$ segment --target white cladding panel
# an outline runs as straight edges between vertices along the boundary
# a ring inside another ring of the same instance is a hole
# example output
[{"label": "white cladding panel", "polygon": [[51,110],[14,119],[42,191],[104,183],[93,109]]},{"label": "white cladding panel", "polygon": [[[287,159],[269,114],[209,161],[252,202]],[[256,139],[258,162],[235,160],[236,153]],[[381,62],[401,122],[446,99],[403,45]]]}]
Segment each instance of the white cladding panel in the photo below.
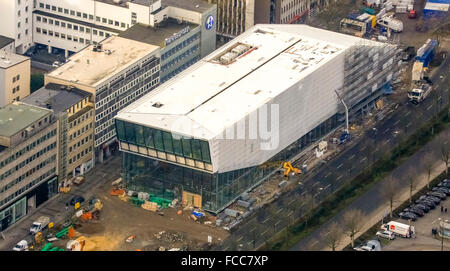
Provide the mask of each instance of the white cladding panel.
[{"label": "white cladding panel", "polygon": [[[278,153],[292,143],[313,129],[332,116],[337,113],[339,104],[340,103],[334,91],[343,85],[344,77],[344,60],[345,54],[339,54],[315,71],[300,81],[289,87],[282,93],[266,103],[269,108],[271,104],[278,104],[279,112],[279,137],[278,146],[272,150],[267,150],[261,149],[261,144],[267,143],[271,140],[261,140],[260,136],[255,140],[249,139],[248,131],[249,121],[249,116],[246,116],[245,127],[246,125],[246,139],[221,139],[217,137],[210,141],[211,157],[213,165],[214,171],[223,172],[260,165]],[[277,80],[273,80],[272,84],[282,84],[282,79]],[[224,138],[228,138],[224,135],[220,135]]]}]

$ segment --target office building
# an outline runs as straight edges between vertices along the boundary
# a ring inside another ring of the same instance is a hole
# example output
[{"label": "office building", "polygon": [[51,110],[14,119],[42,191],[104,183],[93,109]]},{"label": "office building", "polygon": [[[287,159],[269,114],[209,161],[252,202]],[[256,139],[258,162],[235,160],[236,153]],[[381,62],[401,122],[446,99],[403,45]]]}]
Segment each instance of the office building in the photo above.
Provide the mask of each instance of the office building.
[{"label": "office building", "polygon": [[400,63],[395,46],[301,25],[256,25],[226,45],[201,60],[118,113],[116,120],[117,135],[123,155],[123,180],[128,190],[146,192],[169,199],[177,198],[187,204],[195,204],[195,198],[200,198],[200,208],[215,213],[219,212],[245,192],[257,185],[277,169],[262,166],[267,162],[288,161],[304,149],[344,123],[345,109],[334,91],[339,91],[349,109],[350,116],[354,116],[375,103],[391,80]]},{"label": "office building", "polygon": [[51,110],[15,102],[0,109],[0,231],[2,231],[22,218],[32,210],[58,193],[57,176],[57,124]]},{"label": "office building", "polygon": [[0,107],[4,106],[14,101],[18,101],[24,98],[30,94],[30,58],[20,55],[3,51],[0,51]]},{"label": "office building", "polygon": [[[95,44],[113,35],[117,35],[137,24],[150,27],[164,28],[159,24],[170,18],[200,25],[204,25],[209,15],[215,16],[215,6],[203,2],[199,0],[133,0],[114,1],[110,0],[81,0],[75,1],[37,0],[36,8],[33,14],[33,42],[48,46],[49,53],[54,48],[63,49],[67,56],[82,49],[90,44]],[[212,32],[199,31],[206,36],[200,38],[202,45],[202,55],[215,49],[215,43],[207,46],[208,34]],[[166,34],[163,38],[170,38],[173,34],[171,25],[165,30],[158,31],[156,40],[161,39],[161,35]],[[142,36],[147,34],[142,32]]]},{"label": "office building", "polygon": [[15,48],[14,53],[23,54],[33,44],[32,37],[32,22],[33,0],[1,0],[0,3],[1,8],[0,11],[1,24],[0,27],[0,35],[10,38],[15,40]]},{"label": "office building", "polygon": [[[155,45],[161,47],[161,82],[164,82],[173,77],[203,57],[215,50],[216,42],[216,34],[214,20],[216,17],[216,6],[197,0],[181,1],[167,0],[163,2],[167,6],[162,8],[156,15],[162,14],[167,18],[156,25],[152,26],[150,25],[136,24],[129,29],[119,34],[118,36]],[[207,24],[208,17],[209,19],[211,25]]]},{"label": "office building", "polygon": [[65,180],[77,175],[83,175],[93,168],[94,164],[94,138],[94,104],[92,94],[76,88],[68,88],[67,86],[50,83],[36,91],[22,101],[29,104],[52,110],[58,122],[58,178],[60,183]]},{"label": "office building", "polygon": [[52,83],[78,89],[92,94],[95,112],[94,133],[94,148],[99,162],[103,162],[104,156],[110,156],[110,146],[116,142],[113,118],[118,111],[153,89],[159,84],[160,62],[160,54],[159,47],[116,36],[112,36],[96,45],[91,45],[69,58],[68,62],[43,77],[45,85]]}]

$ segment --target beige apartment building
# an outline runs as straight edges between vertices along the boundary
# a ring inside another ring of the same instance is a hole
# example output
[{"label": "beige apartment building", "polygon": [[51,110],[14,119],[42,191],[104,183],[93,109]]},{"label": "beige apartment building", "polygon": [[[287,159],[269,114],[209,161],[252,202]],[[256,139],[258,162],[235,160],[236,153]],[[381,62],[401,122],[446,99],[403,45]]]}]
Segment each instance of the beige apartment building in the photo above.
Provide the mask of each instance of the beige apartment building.
[{"label": "beige apartment building", "polygon": [[93,168],[94,164],[93,137],[94,127],[94,106],[91,94],[74,87],[70,88],[66,86],[50,83],[35,92],[22,101],[24,102],[52,110],[58,120],[58,125],[59,129],[58,136],[58,144],[59,156],[58,154],[59,181],[61,182],[73,176],[85,174],[88,171]]},{"label": "beige apartment building", "polygon": [[30,59],[27,57],[2,51],[0,51],[0,108],[14,101],[18,101],[24,98],[30,94]]},{"label": "beige apartment building", "polygon": [[322,8],[328,5],[330,1],[336,0],[203,0],[208,2],[217,4],[217,35],[226,38],[233,38],[239,35],[251,27],[256,24],[288,24],[299,23],[302,18],[315,13]]}]

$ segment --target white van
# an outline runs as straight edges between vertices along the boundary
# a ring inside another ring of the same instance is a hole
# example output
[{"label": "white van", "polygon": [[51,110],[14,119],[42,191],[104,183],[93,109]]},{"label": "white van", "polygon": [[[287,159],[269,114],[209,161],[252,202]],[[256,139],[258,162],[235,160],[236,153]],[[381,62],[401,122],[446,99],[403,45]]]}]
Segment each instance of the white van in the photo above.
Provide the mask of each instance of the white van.
[{"label": "white van", "polygon": [[403,22],[397,19],[391,18],[393,17],[387,17],[387,16],[377,20],[377,24],[381,26],[383,26],[389,28],[395,32],[402,32],[403,30]]}]

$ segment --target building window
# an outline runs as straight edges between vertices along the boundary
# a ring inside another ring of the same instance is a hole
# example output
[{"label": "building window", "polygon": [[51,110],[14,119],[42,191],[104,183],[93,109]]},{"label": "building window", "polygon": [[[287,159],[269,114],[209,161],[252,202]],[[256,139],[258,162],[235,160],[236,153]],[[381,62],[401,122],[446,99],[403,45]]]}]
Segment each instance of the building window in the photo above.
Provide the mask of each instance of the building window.
[{"label": "building window", "polygon": [[43,23],[47,23],[47,18],[44,17],[43,19]]},{"label": "building window", "polygon": [[55,20],[55,26],[59,26],[60,24],[60,22]]},{"label": "building window", "polygon": [[86,19],[88,18],[88,15],[85,13],[83,13],[83,18]]},{"label": "building window", "polygon": [[63,11],[64,10],[60,7],[58,7],[58,12],[62,13]]},{"label": "building window", "polygon": [[65,34],[61,33],[61,37],[62,39],[66,39],[66,38]]},{"label": "building window", "polygon": [[72,29],[72,24],[67,24],[67,28],[69,29]]},{"label": "building window", "polygon": [[36,30],[37,33],[41,33],[41,28],[37,27]]},{"label": "building window", "polygon": [[107,19],[106,18],[102,18],[102,23],[106,23],[105,24],[107,23]]},{"label": "building window", "polygon": [[89,20],[93,20],[94,18],[94,16],[90,14],[89,15]]},{"label": "building window", "polygon": [[39,16],[37,16],[36,19],[38,22],[41,22],[41,17]]},{"label": "building window", "polygon": [[125,23],[121,23],[121,27],[124,28],[125,28]]},{"label": "building window", "polygon": [[81,17],[81,12],[77,12],[77,17]]},{"label": "building window", "polygon": [[49,9],[50,11],[50,5],[46,4],[46,9]]},{"label": "building window", "polygon": [[70,9],[70,14],[71,16],[75,16],[75,11],[71,10]]},{"label": "building window", "polygon": [[64,9],[64,13],[67,14],[69,14],[69,10],[68,9]]},{"label": "building window", "polygon": [[53,24],[53,20],[51,19],[49,19],[49,24]]},{"label": "building window", "polygon": [[108,20],[108,24],[113,25],[113,20]]},{"label": "building window", "polygon": [[74,30],[78,30],[78,26],[76,25],[74,25],[73,28]]},{"label": "building window", "polygon": [[65,22],[61,22],[61,27],[66,27],[66,23]]},{"label": "building window", "polygon": [[97,30],[94,29],[93,32],[94,35],[97,35]]},{"label": "building window", "polygon": [[44,4],[43,3],[39,3],[39,7],[43,9],[44,8]]},{"label": "building window", "polygon": [[52,6],[52,11],[56,11],[56,6]]},{"label": "building window", "polygon": [[80,30],[79,28],[80,32],[84,32],[84,27],[82,26],[80,26]]}]

